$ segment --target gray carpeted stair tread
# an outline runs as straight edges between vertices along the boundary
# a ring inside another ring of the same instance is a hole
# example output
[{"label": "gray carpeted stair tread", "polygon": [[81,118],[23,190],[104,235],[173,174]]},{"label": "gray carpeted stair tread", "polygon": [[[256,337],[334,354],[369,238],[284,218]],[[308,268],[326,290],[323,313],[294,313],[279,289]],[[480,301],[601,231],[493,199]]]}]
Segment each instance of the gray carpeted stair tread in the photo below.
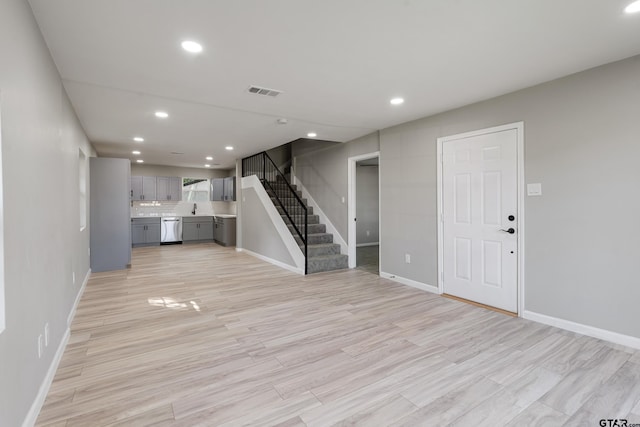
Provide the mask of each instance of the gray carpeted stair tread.
[{"label": "gray carpeted stair tread", "polygon": [[[320,244],[308,245],[307,249],[309,258],[310,257],[325,255],[329,255],[340,254],[341,249],[339,244],[333,243],[322,243]],[[300,250],[304,252],[304,246],[300,246]]]},{"label": "gray carpeted stair tread", "polygon": [[[299,199],[290,192],[292,188],[307,208],[307,244],[307,273],[310,274],[348,268],[348,256],[340,253],[341,249],[340,245],[333,242],[333,234],[326,232],[326,225],[319,222],[319,216],[313,214],[313,207],[307,205],[307,199],[302,198],[302,192],[294,185],[290,187],[279,177],[275,182],[269,182],[271,188],[264,186],[271,199],[300,248],[304,252],[301,238],[296,233],[291,221],[284,212],[275,196],[276,195],[287,209],[300,209]],[[305,215],[291,215],[292,219],[302,232],[304,227]]]},{"label": "gray carpeted stair tread", "polygon": [[334,254],[332,255],[324,255],[312,257],[308,257],[308,274],[310,274],[327,271],[331,271],[335,270],[348,268],[348,259],[347,255],[339,254]]}]

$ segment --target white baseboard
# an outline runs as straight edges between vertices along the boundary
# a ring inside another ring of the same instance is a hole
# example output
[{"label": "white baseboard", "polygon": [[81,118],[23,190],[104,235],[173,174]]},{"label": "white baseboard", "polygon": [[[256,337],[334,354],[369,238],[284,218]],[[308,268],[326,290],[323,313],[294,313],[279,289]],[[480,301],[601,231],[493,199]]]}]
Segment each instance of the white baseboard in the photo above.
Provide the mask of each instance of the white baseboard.
[{"label": "white baseboard", "polygon": [[269,263],[273,264],[284,269],[291,271],[298,274],[304,275],[304,269],[299,268],[282,262],[265,256],[246,249],[240,248],[236,248],[236,252],[243,252]]},{"label": "white baseboard", "polygon": [[409,286],[429,292],[437,294],[441,294],[440,293],[437,286],[430,285],[419,282],[381,271],[379,276],[408,286]]},{"label": "white baseboard", "polygon": [[83,281],[83,283],[77,295],[71,310],[68,316],[67,321],[67,326],[70,327],[77,310],[79,303],[84,292],[89,279],[91,274],[91,269],[88,270]]},{"label": "white baseboard", "polygon": [[80,301],[90,277],[91,273],[91,269],[88,270],[67,319],[67,327],[63,337],[57,349],[51,364],[45,377],[42,382],[37,395],[22,425],[24,427],[30,427],[36,424],[37,418],[44,403],[49,390],[69,340],[70,336],[70,326],[74,318]]},{"label": "white baseboard", "polygon": [[379,242],[372,242],[368,243],[364,243],[356,244],[356,247],[362,247],[375,246],[379,246]]},{"label": "white baseboard", "polygon": [[22,422],[22,427],[31,427],[35,425],[38,416],[43,405],[61,360],[70,337],[70,329],[67,328],[45,377],[42,382],[37,395],[23,423]]},{"label": "white baseboard", "polygon": [[636,349],[640,349],[640,338],[621,334],[614,332],[562,319],[525,310],[522,315],[523,318],[584,335],[604,340]]}]

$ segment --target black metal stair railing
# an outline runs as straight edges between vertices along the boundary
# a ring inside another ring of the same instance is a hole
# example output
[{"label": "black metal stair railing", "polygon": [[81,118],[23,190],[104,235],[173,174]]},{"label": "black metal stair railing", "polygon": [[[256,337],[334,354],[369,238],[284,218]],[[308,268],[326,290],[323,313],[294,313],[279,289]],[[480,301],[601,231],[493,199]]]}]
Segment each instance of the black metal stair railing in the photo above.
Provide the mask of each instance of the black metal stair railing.
[{"label": "black metal stair railing", "polygon": [[242,177],[256,175],[266,189],[275,200],[286,216],[293,227],[295,233],[300,239],[302,243],[305,260],[305,274],[307,274],[308,266],[307,256],[308,252],[308,210],[306,205],[298,195],[286,178],[266,152],[262,152],[242,159]]}]

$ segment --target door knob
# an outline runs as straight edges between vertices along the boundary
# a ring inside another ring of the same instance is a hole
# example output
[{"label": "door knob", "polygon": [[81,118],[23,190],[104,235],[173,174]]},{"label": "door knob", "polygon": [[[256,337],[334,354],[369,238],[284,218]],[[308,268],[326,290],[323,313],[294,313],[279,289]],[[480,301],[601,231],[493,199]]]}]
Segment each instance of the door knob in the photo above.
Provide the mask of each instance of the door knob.
[{"label": "door knob", "polygon": [[505,229],[501,229],[499,230],[507,233],[512,234],[516,233],[514,228],[510,228],[506,230]]}]

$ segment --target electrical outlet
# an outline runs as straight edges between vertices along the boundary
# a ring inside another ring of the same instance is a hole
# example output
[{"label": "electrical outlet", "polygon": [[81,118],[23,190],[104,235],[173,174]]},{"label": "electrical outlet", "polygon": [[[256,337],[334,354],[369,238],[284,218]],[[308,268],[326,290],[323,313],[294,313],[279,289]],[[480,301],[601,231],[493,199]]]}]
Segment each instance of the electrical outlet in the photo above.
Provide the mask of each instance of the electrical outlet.
[{"label": "electrical outlet", "polygon": [[45,325],[44,332],[44,343],[45,347],[47,347],[49,343],[49,326],[48,321]]},{"label": "electrical outlet", "polygon": [[341,197],[341,201],[344,205],[345,201],[345,197],[343,197],[345,196]]},{"label": "electrical outlet", "polygon": [[368,230],[367,229],[366,234],[367,237],[370,236],[370,230]]},{"label": "electrical outlet", "polygon": [[74,284],[76,283],[75,272],[72,272],[72,283]]},{"label": "electrical outlet", "polygon": [[405,254],[405,263],[409,264],[410,262],[411,264],[411,258],[410,254],[406,253],[408,254]]},{"label": "electrical outlet", "polygon": [[40,358],[42,357],[43,347],[43,336],[41,333],[38,337],[37,345],[38,347],[38,358]]}]

